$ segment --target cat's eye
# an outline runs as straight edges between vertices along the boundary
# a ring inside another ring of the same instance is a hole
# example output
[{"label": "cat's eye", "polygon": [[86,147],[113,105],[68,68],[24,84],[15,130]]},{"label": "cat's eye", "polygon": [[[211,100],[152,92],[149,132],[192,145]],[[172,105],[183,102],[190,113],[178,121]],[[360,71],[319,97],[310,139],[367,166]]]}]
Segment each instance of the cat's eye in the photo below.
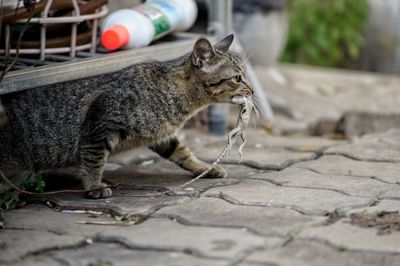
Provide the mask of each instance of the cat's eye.
[{"label": "cat's eye", "polygon": [[242,79],[240,75],[236,75],[235,77],[234,75],[234,80],[237,82],[241,82],[242,80]]}]

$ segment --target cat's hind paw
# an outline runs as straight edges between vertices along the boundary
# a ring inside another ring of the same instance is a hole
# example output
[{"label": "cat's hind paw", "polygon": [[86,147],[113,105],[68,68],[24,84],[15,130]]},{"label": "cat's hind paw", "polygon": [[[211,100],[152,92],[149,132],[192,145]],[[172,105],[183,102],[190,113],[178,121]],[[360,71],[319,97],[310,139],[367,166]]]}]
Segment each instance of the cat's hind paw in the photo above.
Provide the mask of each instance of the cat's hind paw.
[{"label": "cat's hind paw", "polygon": [[[103,188],[98,190],[86,192],[85,195],[86,198],[93,199],[108,198],[112,196],[112,192],[111,188]],[[105,187],[105,184],[104,185]]]}]

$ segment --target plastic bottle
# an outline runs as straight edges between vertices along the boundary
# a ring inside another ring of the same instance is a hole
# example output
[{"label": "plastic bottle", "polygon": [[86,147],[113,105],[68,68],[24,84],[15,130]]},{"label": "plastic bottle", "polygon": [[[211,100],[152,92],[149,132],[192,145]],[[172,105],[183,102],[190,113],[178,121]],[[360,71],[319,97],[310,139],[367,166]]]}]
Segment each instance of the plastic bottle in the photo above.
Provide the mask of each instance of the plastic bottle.
[{"label": "plastic bottle", "polygon": [[104,47],[109,50],[114,50],[122,48],[127,49],[146,46],[155,40],[173,31],[183,31],[189,29],[195,21],[197,16],[197,8],[195,0],[148,0],[144,3],[132,9],[124,9],[118,10],[110,14],[103,22],[101,27],[102,31],[101,41]]}]

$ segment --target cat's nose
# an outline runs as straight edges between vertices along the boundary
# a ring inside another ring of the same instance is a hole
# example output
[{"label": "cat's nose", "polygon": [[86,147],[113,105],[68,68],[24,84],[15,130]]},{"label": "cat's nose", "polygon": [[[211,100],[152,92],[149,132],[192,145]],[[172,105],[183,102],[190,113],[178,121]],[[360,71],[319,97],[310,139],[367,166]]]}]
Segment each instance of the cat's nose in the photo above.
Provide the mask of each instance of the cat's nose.
[{"label": "cat's nose", "polygon": [[252,96],[254,93],[254,89],[252,85],[250,83],[248,87],[251,93]]},{"label": "cat's nose", "polygon": [[244,88],[245,92],[251,95],[255,94],[254,93],[254,90],[252,84],[251,85],[249,81],[246,81],[244,82],[246,87],[245,86],[245,90]]}]

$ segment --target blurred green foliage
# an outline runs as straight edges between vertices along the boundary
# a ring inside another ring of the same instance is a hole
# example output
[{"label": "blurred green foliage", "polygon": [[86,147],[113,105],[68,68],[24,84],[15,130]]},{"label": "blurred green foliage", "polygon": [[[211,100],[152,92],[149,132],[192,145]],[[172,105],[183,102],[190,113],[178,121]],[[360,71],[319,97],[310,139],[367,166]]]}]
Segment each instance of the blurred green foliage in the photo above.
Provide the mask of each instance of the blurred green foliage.
[{"label": "blurred green foliage", "polygon": [[282,56],[282,61],[324,66],[341,67],[350,66],[359,55],[360,47],[363,41],[363,30],[367,23],[369,10],[366,0],[288,0],[289,20],[289,30],[287,44],[286,48]]},{"label": "blurred green foliage", "polygon": [[[4,191],[0,195],[0,210],[8,210],[13,209],[24,206],[26,204],[25,200],[21,198],[20,192],[13,189],[6,184],[4,184]],[[45,187],[45,182],[42,177],[43,171],[39,171],[31,175],[27,178],[21,186],[20,189],[29,191],[34,192],[43,192]]]}]

